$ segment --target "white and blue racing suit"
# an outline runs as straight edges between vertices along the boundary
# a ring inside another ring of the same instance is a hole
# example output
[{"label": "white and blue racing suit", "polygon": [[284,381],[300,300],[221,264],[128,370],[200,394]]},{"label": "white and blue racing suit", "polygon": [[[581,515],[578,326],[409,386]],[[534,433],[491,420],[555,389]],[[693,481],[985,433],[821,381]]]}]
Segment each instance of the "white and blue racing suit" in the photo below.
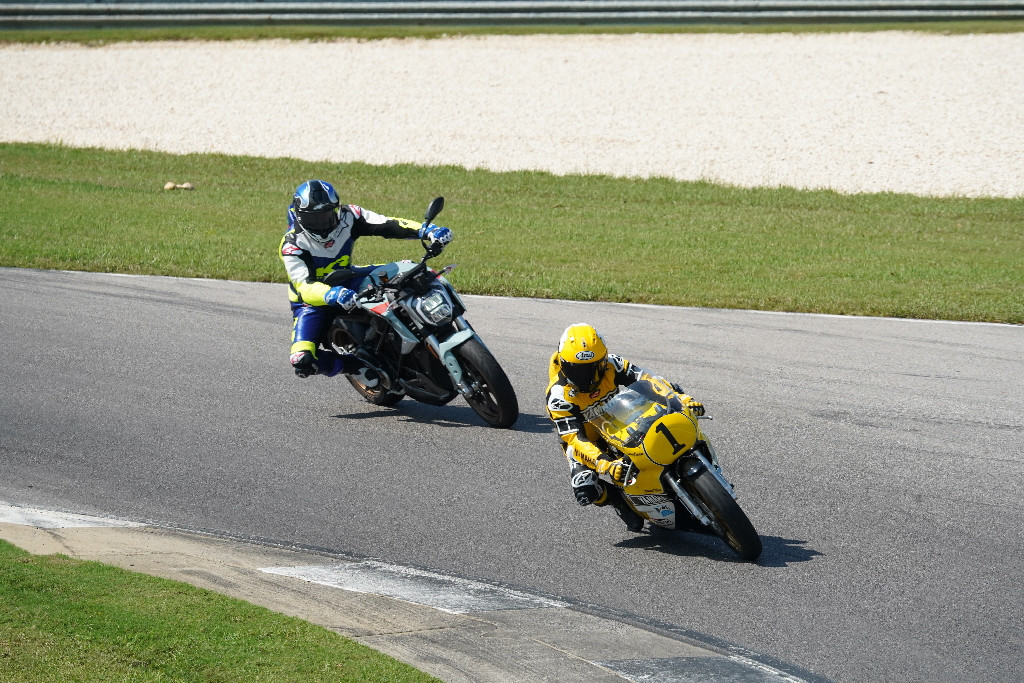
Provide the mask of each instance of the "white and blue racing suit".
[{"label": "white and blue racing suit", "polygon": [[290,351],[291,356],[306,351],[312,353],[317,362],[318,373],[330,376],[346,371],[345,358],[327,350],[319,350],[318,346],[327,325],[340,310],[325,303],[324,297],[331,288],[323,280],[336,270],[349,269],[353,276],[338,284],[354,289],[362,278],[372,267],[354,267],[351,262],[355,239],[365,236],[377,236],[390,239],[417,239],[419,234],[420,223],[406,219],[387,217],[355,205],[341,205],[339,212],[339,225],[321,241],[312,237],[296,225],[294,208],[288,208],[288,229],[281,240],[280,255],[289,279],[289,294],[293,319],[292,341]]}]

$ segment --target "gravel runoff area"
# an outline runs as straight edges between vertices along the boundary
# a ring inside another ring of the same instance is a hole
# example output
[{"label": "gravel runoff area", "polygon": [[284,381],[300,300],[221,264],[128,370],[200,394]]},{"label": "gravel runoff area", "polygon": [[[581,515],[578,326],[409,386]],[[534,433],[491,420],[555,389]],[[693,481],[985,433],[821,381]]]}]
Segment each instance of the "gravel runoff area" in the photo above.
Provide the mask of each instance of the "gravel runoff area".
[{"label": "gravel runoff area", "polygon": [[1024,196],[1024,34],[949,35],[888,31],[827,34],[680,34],[483,36],[434,39],[127,43],[96,47],[61,44],[0,46],[0,141],[60,142],[70,146],[152,149],[175,153],[209,152],[343,162],[449,164],[500,171],[523,169],[715,181],[737,185],[830,188],[847,193],[889,191],[940,196]]}]

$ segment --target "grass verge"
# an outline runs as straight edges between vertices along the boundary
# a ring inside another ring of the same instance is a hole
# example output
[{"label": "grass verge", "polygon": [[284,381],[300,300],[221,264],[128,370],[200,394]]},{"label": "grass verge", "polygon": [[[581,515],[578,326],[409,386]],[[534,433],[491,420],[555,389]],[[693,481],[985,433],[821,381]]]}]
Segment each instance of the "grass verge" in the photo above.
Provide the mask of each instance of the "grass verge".
[{"label": "grass verge", "polygon": [[183,583],[148,576],[97,563],[75,560],[62,555],[34,556],[5,541],[0,543],[0,679],[12,681],[50,682],[79,681],[274,681],[425,682],[436,679],[321,627]]},{"label": "grass verge", "polygon": [[[558,176],[541,172],[498,173],[460,168],[317,163],[296,160],[69,148],[57,145],[0,143],[0,266],[284,282],[277,251],[287,205],[297,183],[314,176],[335,182],[345,200],[391,215],[419,219],[432,196],[444,195],[448,203],[438,222],[453,228],[457,238],[441,260],[461,264],[451,277],[460,292],[477,294],[917,318],[1024,323],[1024,199],[928,198],[887,193],[855,195],[787,189],[748,189],[697,182],[593,176]],[[357,244],[355,261],[369,263],[419,256],[417,244],[365,238]],[[195,191],[162,191],[166,181],[193,182]]]}]

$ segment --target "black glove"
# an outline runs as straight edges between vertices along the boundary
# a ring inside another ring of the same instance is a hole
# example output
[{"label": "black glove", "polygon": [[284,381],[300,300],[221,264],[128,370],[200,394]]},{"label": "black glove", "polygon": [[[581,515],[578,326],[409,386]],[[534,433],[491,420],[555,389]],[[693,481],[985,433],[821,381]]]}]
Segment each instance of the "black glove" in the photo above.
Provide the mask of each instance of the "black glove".
[{"label": "black glove", "polygon": [[574,474],[571,480],[572,489],[578,504],[584,506],[592,504],[599,499],[602,492],[602,488],[599,488],[595,474],[592,470],[582,468]]}]

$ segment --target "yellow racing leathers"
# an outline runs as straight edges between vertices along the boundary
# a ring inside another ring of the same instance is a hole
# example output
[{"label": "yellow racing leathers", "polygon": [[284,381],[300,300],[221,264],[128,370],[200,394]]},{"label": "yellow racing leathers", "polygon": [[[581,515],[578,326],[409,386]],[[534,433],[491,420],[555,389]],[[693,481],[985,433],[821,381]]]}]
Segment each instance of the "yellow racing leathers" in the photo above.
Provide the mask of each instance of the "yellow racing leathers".
[{"label": "yellow racing leathers", "polygon": [[[593,408],[616,394],[619,386],[627,386],[639,380],[663,379],[617,355],[608,353],[606,362],[607,366],[595,390],[589,393],[579,392],[561,373],[557,353],[552,356],[549,366],[549,384],[546,397],[548,415],[554,424],[570,468],[571,487],[579,505],[599,505],[612,504],[617,508],[621,507],[621,498],[602,484],[597,475],[606,473],[617,483],[626,473],[619,462],[602,450],[603,442],[597,430],[588,420],[588,415]],[[703,411],[703,406],[686,394],[676,385],[671,385],[680,393],[682,402]]]},{"label": "yellow racing leathers", "polygon": [[571,485],[579,505],[603,505],[608,503],[608,492],[596,475],[608,473],[614,479],[625,473],[616,470],[616,462],[602,450],[600,437],[597,431],[587,420],[588,409],[614,395],[619,386],[625,386],[639,380],[655,377],[644,369],[615,354],[608,354],[605,369],[595,391],[586,394],[579,392],[560,372],[557,353],[552,356],[549,367],[549,383],[546,399],[548,415],[554,424],[570,468]]}]

